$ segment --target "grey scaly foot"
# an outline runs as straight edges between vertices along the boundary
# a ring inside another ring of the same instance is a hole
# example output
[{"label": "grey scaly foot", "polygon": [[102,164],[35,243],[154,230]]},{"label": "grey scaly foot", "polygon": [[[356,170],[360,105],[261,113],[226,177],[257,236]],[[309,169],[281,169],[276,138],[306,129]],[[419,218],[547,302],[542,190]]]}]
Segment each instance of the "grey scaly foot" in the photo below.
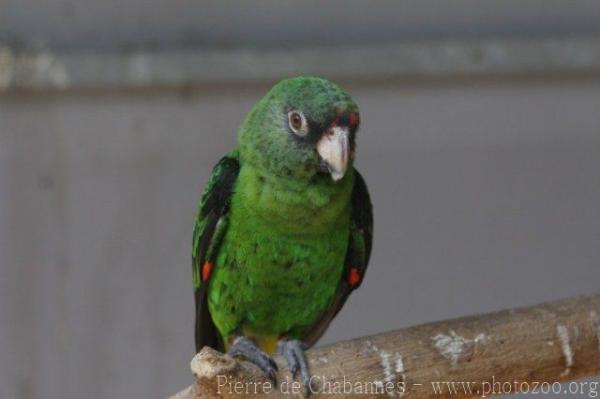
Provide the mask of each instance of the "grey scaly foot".
[{"label": "grey scaly foot", "polygon": [[304,351],[306,349],[306,345],[302,342],[298,340],[280,340],[278,343],[278,351],[281,356],[284,357],[288,365],[289,370],[294,378],[299,370],[306,397],[309,396],[311,392],[310,381],[310,374]]},{"label": "grey scaly foot", "polygon": [[233,357],[242,356],[259,367],[274,384],[276,384],[276,372],[278,368],[276,363],[269,355],[264,352],[251,340],[244,336],[240,336],[235,339],[231,348],[229,349],[228,354]]}]

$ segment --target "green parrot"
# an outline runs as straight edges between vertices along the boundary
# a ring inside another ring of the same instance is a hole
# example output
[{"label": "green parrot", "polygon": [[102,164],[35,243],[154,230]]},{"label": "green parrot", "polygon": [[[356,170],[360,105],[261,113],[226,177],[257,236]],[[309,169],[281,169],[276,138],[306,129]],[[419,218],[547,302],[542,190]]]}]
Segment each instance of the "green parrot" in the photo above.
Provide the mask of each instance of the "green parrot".
[{"label": "green parrot", "polygon": [[304,351],[319,339],[351,293],[360,286],[366,272],[372,245],[372,206],[365,182],[353,165],[356,133],[359,123],[358,107],[346,92],[330,81],[315,77],[296,77],[279,82],[251,110],[240,127],[238,147],[218,161],[201,199],[193,236],[192,260],[196,310],[195,341],[197,351],[206,345],[249,360],[258,366],[275,382],[276,364],[269,355],[279,353],[284,357],[293,376],[299,371],[305,390],[309,387],[310,375]]}]

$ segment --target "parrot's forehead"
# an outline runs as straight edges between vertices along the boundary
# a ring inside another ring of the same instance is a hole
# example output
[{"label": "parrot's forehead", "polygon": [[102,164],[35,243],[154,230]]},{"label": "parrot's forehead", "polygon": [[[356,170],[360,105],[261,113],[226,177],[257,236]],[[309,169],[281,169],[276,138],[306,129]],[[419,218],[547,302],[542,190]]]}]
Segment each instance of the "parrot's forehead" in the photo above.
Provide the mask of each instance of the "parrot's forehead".
[{"label": "parrot's forehead", "polygon": [[352,97],[337,85],[325,79],[314,77],[298,77],[284,80],[277,84],[270,92],[270,97],[279,102],[285,107],[299,109],[316,117],[330,117],[334,114],[339,114],[350,113],[357,114],[358,109]]}]

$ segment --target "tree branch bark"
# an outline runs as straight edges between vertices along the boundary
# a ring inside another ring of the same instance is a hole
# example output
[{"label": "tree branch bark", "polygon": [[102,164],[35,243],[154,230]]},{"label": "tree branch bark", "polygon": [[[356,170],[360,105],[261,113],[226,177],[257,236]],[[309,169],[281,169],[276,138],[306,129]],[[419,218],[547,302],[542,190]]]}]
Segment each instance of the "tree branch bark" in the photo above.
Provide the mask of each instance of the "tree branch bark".
[{"label": "tree branch bark", "polygon": [[[359,338],[309,350],[307,354],[313,377],[313,397],[322,397],[334,394],[358,397],[375,397],[384,394],[394,397],[422,398],[429,397],[469,397],[516,393],[544,389],[566,389],[551,384],[600,374],[600,293],[528,307],[426,324],[367,337]],[[279,397],[301,392],[299,383],[294,384],[282,358],[274,357],[280,367],[277,387],[272,386],[255,366],[245,361],[240,362],[209,348],[205,348],[192,359],[191,367],[196,380],[193,385],[172,398],[183,399],[221,397],[241,397],[249,395]],[[583,383],[574,388],[585,390]]]}]

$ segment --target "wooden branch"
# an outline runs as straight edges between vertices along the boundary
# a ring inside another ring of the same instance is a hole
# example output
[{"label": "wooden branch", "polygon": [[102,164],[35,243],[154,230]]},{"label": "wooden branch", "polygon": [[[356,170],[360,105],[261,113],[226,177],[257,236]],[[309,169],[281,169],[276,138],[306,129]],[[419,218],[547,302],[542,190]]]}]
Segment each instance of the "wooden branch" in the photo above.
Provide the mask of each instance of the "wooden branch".
[{"label": "wooden branch", "polygon": [[[337,343],[307,351],[313,379],[313,398],[331,395],[362,397],[376,397],[383,393],[393,397],[423,398],[428,397],[466,397],[538,391],[545,394],[547,390],[584,394],[593,389],[593,384],[575,382],[564,386],[554,383],[600,374],[600,292],[596,294],[523,308],[427,324]],[[247,362],[240,362],[209,348],[205,348],[192,359],[191,367],[196,379],[194,385],[172,398],[183,399],[221,397],[243,397],[257,393],[261,396],[279,397],[301,392],[300,385],[292,380],[282,358],[275,358],[280,368],[278,375],[279,386],[273,387],[255,366]]]}]

